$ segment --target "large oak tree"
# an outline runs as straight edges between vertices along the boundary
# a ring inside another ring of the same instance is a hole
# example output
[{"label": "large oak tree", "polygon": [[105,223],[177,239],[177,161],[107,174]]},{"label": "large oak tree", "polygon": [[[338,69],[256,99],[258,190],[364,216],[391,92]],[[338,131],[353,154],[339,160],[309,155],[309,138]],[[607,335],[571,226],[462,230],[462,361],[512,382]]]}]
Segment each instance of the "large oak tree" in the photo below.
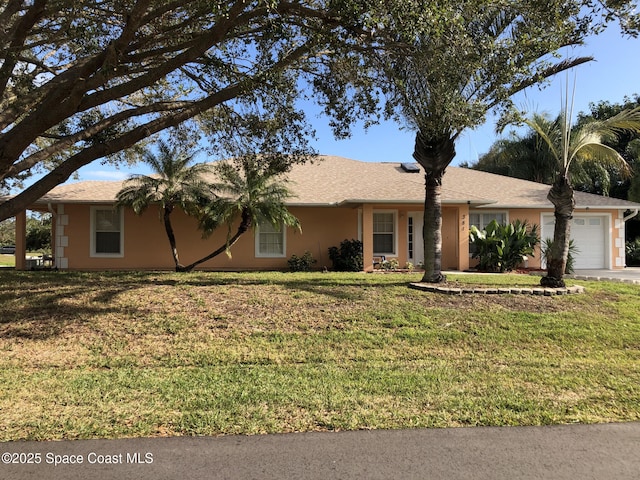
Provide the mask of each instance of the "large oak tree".
[{"label": "large oak tree", "polygon": [[[343,114],[354,100],[345,89],[331,91],[332,82],[321,82],[335,66],[353,61],[363,47],[375,45],[383,34],[371,28],[382,18],[369,2],[357,0],[228,0],[223,2],[171,0],[7,0],[0,2],[0,189],[21,186],[20,182],[37,172],[43,176],[14,197],[0,202],[0,219],[8,218],[25,209],[52,188],[68,179],[76,170],[98,159],[121,161],[131,147],[157,133],[182,124],[200,114],[224,106],[227,117],[230,109],[277,89],[290,88],[293,70],[310,80],[327,105],[334,104],[332,96],[342,97]],[[341,132],[354,115],[336,115],[336,131]],[[395,2],[385,2],[385,10]],[[370,108],[372,102],[359,102]],[[289,81],[281,81],[287,72]]]}]

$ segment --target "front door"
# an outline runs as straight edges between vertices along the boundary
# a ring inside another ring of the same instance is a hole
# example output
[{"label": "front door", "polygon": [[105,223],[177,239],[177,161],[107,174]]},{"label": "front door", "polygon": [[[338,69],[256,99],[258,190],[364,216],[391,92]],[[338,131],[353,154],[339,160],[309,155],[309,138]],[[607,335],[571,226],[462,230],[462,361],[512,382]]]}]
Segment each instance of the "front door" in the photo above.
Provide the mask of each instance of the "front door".
[{"label": "front door", "polygon": [[419,264],[424,264],[424,252],[423,229],[424,212],[408,212],[408,259],[415,267]]}]

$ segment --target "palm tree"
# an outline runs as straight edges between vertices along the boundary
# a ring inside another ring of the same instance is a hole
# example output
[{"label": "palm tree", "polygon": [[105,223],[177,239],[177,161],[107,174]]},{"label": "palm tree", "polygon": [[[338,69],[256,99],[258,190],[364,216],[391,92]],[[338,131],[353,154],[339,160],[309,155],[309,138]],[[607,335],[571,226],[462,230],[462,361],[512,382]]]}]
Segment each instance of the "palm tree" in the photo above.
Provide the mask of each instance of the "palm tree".
[{"label": "palm tree", "polygon": [[[220,181],[211,185],[212,190],[216,193],[216,199],[201,206],[199,214],[200,222],[199,227],[207,237],[221,224],[227,224],[228,228],[227,240],[224,244],[208,255],[183,268],[184,271],[189,271],[201,264],[225,252],[230,256],[230,249],[244,233],[262,223],[268,223],[278,229],[288,226],[301,230],[299,220],[287,210],[284,202],[290,195],[290,191],[286,188],[281,169],[273,169],[268,162],[259,162],[258,156],[248,155],[231,162],[219,162],[214,169]],[[232,235],[233,224],[239,219],[239,223],[234,235]]]},{"label": "palm tree", "polygon": [[554,179],[557,168],[555,159],[550,155],[548,147],[535,132],[529,131],[523,136],[512,134],[507,138],[497,140],[486,154],[482,155],[476,163],[470,166],[470,168],[495,174],[537,182],[551,184]]},{"label": "palm tree", "polygon": [[152,203],[159,203],[161,216],[169,242],[176,270],[181,270],[175,236],[170,219],[171,215],[175,208],[179,207],[186,212],[192,211],[195,205],[204,198],[210,198],[210,188],[204,177],[212,171],[210,165],[200,163],[189,166],[196,154],[181,151],[168,145],[162,140],[158,144],[158,156],[148,151],[143,155],[143,161],[149,165],[156,174],[152,176],[138,174],[134,175],[124,182],[123,187],[117,195],[117,205],[126,206],[132,208],[136,214],[141,215]]},{"label": "palm tree", "polygon": [[413,158],[423,167],[425,174],[425,193],[423,235],[425,257],[423,282],[438,283],[447,280],[442,273],[442,205],[441,198],[442,182],[446,169],[455,157],[455,141],[465,130],[482,124],[487,113],[498,107],[509,105],[511,96],[558,73],[591,60],[591,58],[573,58],[557,61],[549,59],[549,54],[564,46],[580,42],[580,36],[569,21],[563,27],[547,21],[557,17],[535,2],[499,4],[480,8],[473,2],[457,3],[451,18],[444,15],[433,23],[433,30],[407,39],[413,48],[410,54],[383,53],[379,68],[387,97],[386,113],[416,132]]},{"label": "palm tree", "polygon": [[[557,162],[546,143],[535,131],[530,129],[523,135],[517,135],[513,133],[507,138],[497,140],[491,147],[488,153],[484,154],[477,162],[469,166],[469,168],[496,174],[552,185],[558,172]],[[608,196],[612,183],[612,174],[610,169],[600,163],[586,162],[572,162],[569,172],[577,190]]]},{"label": "palm tree", "polygon": [[570,172],[574,164],[586,164],[617,165],[621,171],[628,170],[628,166],[624,158],[614,149],[604,144],[625,132],[640,133],[640,107],[623,111],[609,119],[592,121],[572,130],[570,120],[571,114],[566,107],[555,121],[551,121],[541,115],[534,115],[524,122],[543,139],[556,162],[557,174],[547,197],[554,206],[555,221],[554,236],[551,252],[547,264],[547,274],[541,281],[542,286],[559,287],[564,286],[563,276],[565,271],[570,239],[570,222],[575,206],[574,191],[571,184]]}]

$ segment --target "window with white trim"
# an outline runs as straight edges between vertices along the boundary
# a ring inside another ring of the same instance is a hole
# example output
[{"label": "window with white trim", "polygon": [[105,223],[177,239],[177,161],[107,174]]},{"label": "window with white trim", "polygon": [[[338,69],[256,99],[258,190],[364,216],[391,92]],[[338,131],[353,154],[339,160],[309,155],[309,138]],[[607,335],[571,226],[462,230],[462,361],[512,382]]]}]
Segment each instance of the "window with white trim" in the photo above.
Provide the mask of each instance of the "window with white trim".
[{"label": "window with white trim", "polygon": [[469,213],[469,226],[476,226],[480,230],[484,230],[491,221],[496,220],[498,224],[507,224],[507,212],[483,212],[481,213]]},{"label": "window with white trim", "polygon": [[[490,223],[494,220],[499,224],[506,224],[508,220],[507,216],[507,212],[493,211],[495,212],[469,213],[469,229],[472,226],[476,226],[480,230],[484,230],[487,226]],[[469,255],[472,256],[475,251],[475,245],[469,242]]]},{"label": "window with white trim", "polygon": [[283,224],[276,228],[271,223],[264,221],[266,222],[260,222],[256,230],[256,257],[278,258],[285,257],[286,253],[286,230]]},{"label": "window with white trim", "polygon": [[373,243],[374,255],[396,255],[396,216],[395,212],[373,212]]},{"label": "window with white trim", "polygon": [[90,245],[92,257],[123,257],[123,212],[120,208],[106,207],[91,207],[91,240]]}]

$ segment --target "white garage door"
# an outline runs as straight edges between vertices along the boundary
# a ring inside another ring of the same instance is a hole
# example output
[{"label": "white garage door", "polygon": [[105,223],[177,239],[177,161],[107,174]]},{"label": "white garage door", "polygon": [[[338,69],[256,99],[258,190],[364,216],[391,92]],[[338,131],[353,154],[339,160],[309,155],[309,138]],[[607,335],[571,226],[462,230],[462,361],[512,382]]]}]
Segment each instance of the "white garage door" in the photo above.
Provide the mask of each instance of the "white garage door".
[{"label": "white garage door", "polygon": [[[575,269],[592,269],[607,268],[607,243],[606,239],[607,227],[607,216],[576,215],[572,220],[571,229],[571,237],[578,250],[576,257]],[[543,218],[542,239],[553,238],[553,232],[555,221],[554,217],[545,215]]]}]

